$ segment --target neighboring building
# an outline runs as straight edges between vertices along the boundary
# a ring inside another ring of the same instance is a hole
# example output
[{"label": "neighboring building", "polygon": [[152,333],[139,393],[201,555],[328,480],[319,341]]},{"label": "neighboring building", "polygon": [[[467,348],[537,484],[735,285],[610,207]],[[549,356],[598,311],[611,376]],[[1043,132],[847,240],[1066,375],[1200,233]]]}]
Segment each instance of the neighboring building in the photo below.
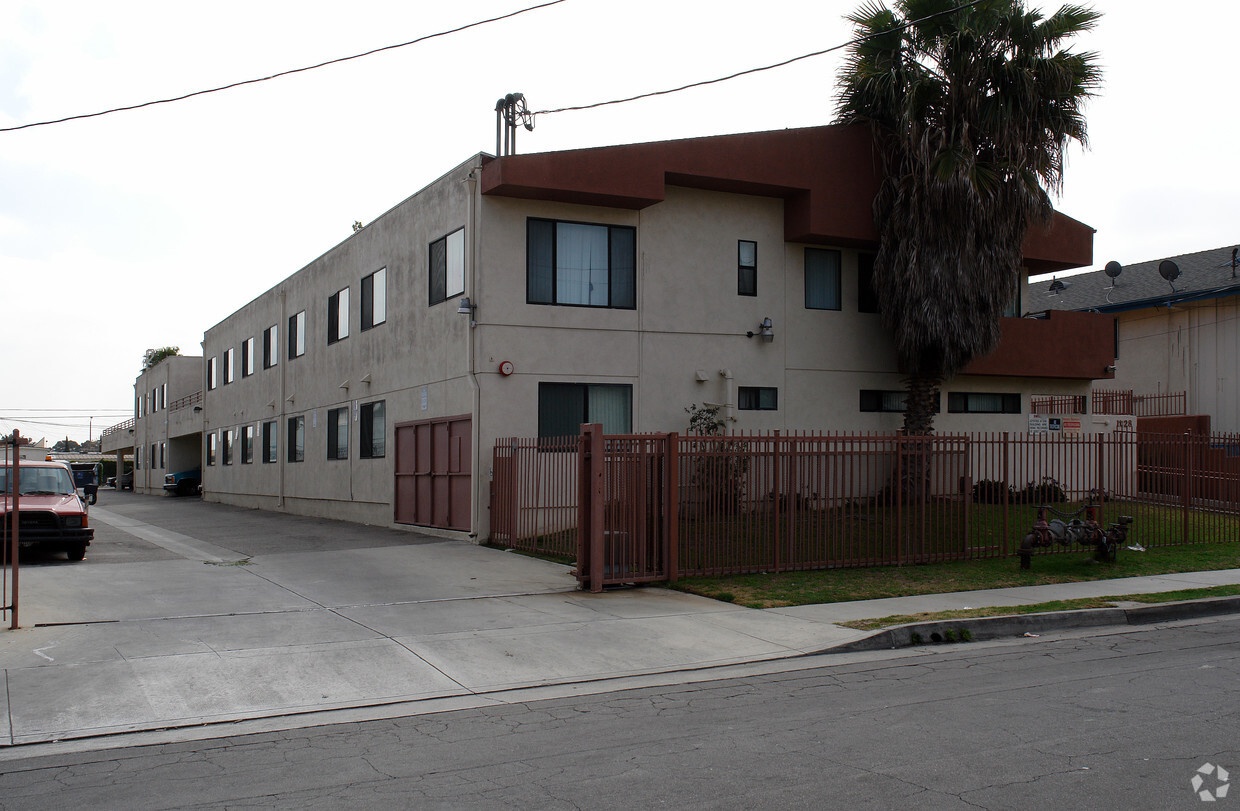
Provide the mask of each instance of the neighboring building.
[{"label": "neighboring building", "polygon": [[202,391],[204,368],[202,356],[168,356],[141,373],[135,381],[134,418],[101,432],[104,453],[116,454],[118,478],[123,469],[124,456],[132,455],[134,462],[134,493],[163,493],[164,475],[199,467],[201,462],[203,421]]},{"label": "neighboring building", "polygon": [[[1117,323],[1113,339],[1116,375],[1101,388],[1129,390],[1143,396],[1187,391],[1187,414],[1209,415],[1213,432],[1240,433],[1240,375],[1236,374],[1240,353],[1240,276],[1236,248],[1225,247],[1122,267],[1114,277],[1104,270],[1057,279],[1042,278],[1028,284],[1026,298],[1029,310],[1071,310],[1114,314]],[[1160,273],[1160,266],[1169,261],[1167,277]]]},{"label": "neighboring building", "polygon": [[[238,505],[486,538],[492,449],[501,438],[573,434],[582,422],[601,422],[608,432],[684,431],[689,403],[723,404],[731,429],[897,430],[903,384],[889,336],[880,326],[866,274],[878,239],[870,210],[879,178],[867,128],[822,127],[494,158],[479,153],[205,332],[204,498]],[[1083,395],[1111,362],[1111,318],[1058,312],[1048,320],[1006,318],[1001,347],[944,387],[937,427],[941,430],[1025,430],[1030,395]],[[1092,229],[1057,213],[1049,229],[1032,231],[1024,249],[1027,272],[1062,271],[1092,262]]]}]

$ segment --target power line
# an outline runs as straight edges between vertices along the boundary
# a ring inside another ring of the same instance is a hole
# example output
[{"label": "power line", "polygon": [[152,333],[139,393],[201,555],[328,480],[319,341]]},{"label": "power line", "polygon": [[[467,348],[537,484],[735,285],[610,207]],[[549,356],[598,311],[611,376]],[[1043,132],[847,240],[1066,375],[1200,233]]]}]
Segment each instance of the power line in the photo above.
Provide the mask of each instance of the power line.
[{"label": "power line", "polygon": [[985,0],[972,0],[962,5],[930,14],[916,20],[906,21],[903,25],[867,36],[855,38],[844,43],[824,49],[794,57],[772,64],[740,71],[726,76],[691,83],[674,88],[644,93],[628,97],[593,103],[545,110],[534,112],[534,116],[591,109],[675,93],[690,89],[728,81],[736,78],[785,66],[799,61],[833,52],[883,36],[896,31],[902,31],[911,27],[938,17],[954,14],[980,3]]},{"label": "power line", "polygon": [[549,0],[543,3],[498,16],[469,23],[458,27],[419,37],[409,41],[377,48],[368,51],[307,66],[283,71],[264,77],[240,81],[204,90],[196,91],[173,97],[108,109],[92,113],[67,116],[62,118],[0,128],[0,132],[8,132],[90,118],[139,109],[160,104],[171,103],[247,85],[255,84],[294,74],[308,71],[420,43],[432,39],[449,35],[494,22],[501,21],[528,12],[562,3],[566,0]]}]

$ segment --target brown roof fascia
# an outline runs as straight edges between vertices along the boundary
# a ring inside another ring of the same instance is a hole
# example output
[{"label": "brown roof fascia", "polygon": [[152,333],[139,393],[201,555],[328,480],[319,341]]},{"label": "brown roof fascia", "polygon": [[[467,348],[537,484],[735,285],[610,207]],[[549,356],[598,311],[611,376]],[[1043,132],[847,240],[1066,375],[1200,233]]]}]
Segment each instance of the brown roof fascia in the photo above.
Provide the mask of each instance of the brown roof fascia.
[{"label": "brown roof fascia", "polygon": [[[880,183],[881,167],[868,125],[814,127],[508,156],[485,162],[482,174],[482,194],[639,210],[664,200],[667,185],[781,198],[785,200],[785,240],[789,242],[875,248],[878,240],[871,205]],[[1057,213],[1051,226],[1026,239],[1026,256],[1038,272],[1079,266],[1092,261],[1092,229]]]}]

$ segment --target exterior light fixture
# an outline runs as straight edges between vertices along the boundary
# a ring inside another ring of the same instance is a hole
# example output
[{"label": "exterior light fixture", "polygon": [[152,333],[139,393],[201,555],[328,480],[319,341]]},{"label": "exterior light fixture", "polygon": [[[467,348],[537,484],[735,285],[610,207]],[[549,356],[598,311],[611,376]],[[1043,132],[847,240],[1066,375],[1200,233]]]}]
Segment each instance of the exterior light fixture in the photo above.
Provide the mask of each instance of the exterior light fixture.
[{"label": "exterior light fixture", "polygon": [[765,317],[760,324],[757,331],[749,331],[745,334],[751,338],[757,336],[765,343],[773,342],[774,338],[773,325],[770,317]]},{"label": "exterior light fixture", "polygon": [[476,326],[476,315],[477,305],[471,301],[469,297],[466,296],[461,298],[458,306],[457,313],[470,316],[470,327]]}]

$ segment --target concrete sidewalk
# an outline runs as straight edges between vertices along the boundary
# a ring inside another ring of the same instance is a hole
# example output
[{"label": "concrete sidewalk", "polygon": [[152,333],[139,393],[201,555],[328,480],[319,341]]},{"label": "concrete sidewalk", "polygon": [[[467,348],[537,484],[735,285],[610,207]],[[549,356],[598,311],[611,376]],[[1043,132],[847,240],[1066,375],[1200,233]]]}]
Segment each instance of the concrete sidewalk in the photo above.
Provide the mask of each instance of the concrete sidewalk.
[{"label": "concrete sidewalk", "polygon": [[[198,503],[172,506],[156,498],[103,498],[91,514],[98,538],[85,564],[22,565],[21,630],[0,630],[0,664],[7,688],[0,692],[0,746],[462,696],[480,696],[517,688],[576,683],[796,657],[846,644],[869,635],[835,624],[850,619],[985,605],[1012,605],[1073,597],[1159,591],[1240,582],[1240,569],[757,611],[659,588],[616,590],[597,595],[579,591],[567,567],[497,550],[380,529],[254,513]],[[290,534],[285,545],[271,539],[282,527]]]}]

